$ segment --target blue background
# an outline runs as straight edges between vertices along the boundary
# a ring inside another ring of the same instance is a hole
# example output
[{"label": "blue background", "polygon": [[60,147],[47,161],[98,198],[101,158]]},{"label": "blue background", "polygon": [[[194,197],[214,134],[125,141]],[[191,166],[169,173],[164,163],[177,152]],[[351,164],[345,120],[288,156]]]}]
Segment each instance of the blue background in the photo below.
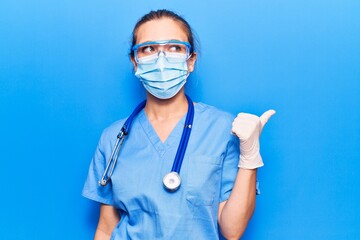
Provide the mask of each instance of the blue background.
[{"label": "blue background", "polygon": [[360,179],[358,174],[360,161],[360,2],[355,0],[326,0],[194,1],[144,0],[134,1],[94,1],[6,0],[0,2],[0,106],[1,162],[0,239],[91,239],[97,223],[98,205],[80,196],[91,158],[102,130],[115,120],[127,116],[144,95],[141,85],[135,77],[128,56],[131,31],[138,18],[152,9],[165,8],[178,12],[188,20],[199,36],[201,50],[195,73],[190,77],[187,89],[194,100],[204,102],[234,113],[242,111],[259,114],[270,108],[276,109],[277,113],[266,126],[261,139],[265,167],[259,170],[262,194],[257,197],[257,208],[243,239],[360,239]]}]

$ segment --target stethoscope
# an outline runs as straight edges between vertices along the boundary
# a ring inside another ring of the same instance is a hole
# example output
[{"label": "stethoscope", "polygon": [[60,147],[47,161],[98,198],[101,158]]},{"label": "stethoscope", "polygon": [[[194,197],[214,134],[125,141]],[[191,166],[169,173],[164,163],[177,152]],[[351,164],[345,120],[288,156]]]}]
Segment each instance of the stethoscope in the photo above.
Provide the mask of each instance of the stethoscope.
[{"label": "stethoscope", "polygon": [[[164,188],[170,192],[174,192],[180,187],[181,183],[181,179],[179,174],[191,132],[194,115],[194,108],[192,100],[186,95],[188,103],[188,111],[186,117],[185,124],[180,141],[173,164],[171,171],[164,176],[162,181],[163,181]],[[101,179],[99,182],[99,185],[104,186],[109,182],[113,173],[118,157],[121,146],[123,143],[125,138],[129,133],[134,119],[139,112],[144,108],[146,104],[146,100],[139,104],[125,122],[117,136],[117,140],[112,150],[111,155],[108,161],[105,169]]]}]

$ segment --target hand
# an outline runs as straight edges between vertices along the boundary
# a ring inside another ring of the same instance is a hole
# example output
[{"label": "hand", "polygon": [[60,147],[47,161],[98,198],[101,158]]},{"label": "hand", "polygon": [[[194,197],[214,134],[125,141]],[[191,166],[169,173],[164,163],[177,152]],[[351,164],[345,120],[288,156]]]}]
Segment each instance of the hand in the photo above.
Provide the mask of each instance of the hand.
[{"label": "hand", "polygon": [[232,123],[232,132],[239,137],[240,141],[240,158],[238,167],[246,169],[253,169],[264,166],[260,153],[260,146],[259,139],[263,128],[271,116],[275,114],[275,110],[268,110],[259,117],[255,115],[246,113],[239,113]]}]

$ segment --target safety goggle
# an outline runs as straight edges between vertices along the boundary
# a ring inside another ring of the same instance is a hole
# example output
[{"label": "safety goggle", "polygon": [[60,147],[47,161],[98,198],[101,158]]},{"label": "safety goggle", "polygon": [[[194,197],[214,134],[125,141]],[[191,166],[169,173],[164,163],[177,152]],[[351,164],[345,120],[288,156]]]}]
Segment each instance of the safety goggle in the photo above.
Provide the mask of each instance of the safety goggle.
[{"label": "safety goggle", "polygon": [[191,55],[191,45],[187,42],[176,40],[163,40],[161,41],[155,41],[147,42],[135,45],[132,49],[134,53],[134,57],[136,62],[142,64],[148,64],[155,63],[159,57],[162,52],[167,61],[172,63],[183,62],[189,59]]}]

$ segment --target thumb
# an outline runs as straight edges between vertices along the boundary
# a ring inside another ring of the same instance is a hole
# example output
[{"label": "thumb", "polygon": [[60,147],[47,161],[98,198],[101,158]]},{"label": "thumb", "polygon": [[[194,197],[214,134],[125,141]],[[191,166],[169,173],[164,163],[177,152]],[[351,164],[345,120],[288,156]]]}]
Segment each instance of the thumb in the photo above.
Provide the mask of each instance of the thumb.
[{"label": "thumb", "polygon": [[276,112],[276,111],[272,109],[270,110],[269,110],[265,112],[260,116],[261,125],[262,129],[268,121]]}]

